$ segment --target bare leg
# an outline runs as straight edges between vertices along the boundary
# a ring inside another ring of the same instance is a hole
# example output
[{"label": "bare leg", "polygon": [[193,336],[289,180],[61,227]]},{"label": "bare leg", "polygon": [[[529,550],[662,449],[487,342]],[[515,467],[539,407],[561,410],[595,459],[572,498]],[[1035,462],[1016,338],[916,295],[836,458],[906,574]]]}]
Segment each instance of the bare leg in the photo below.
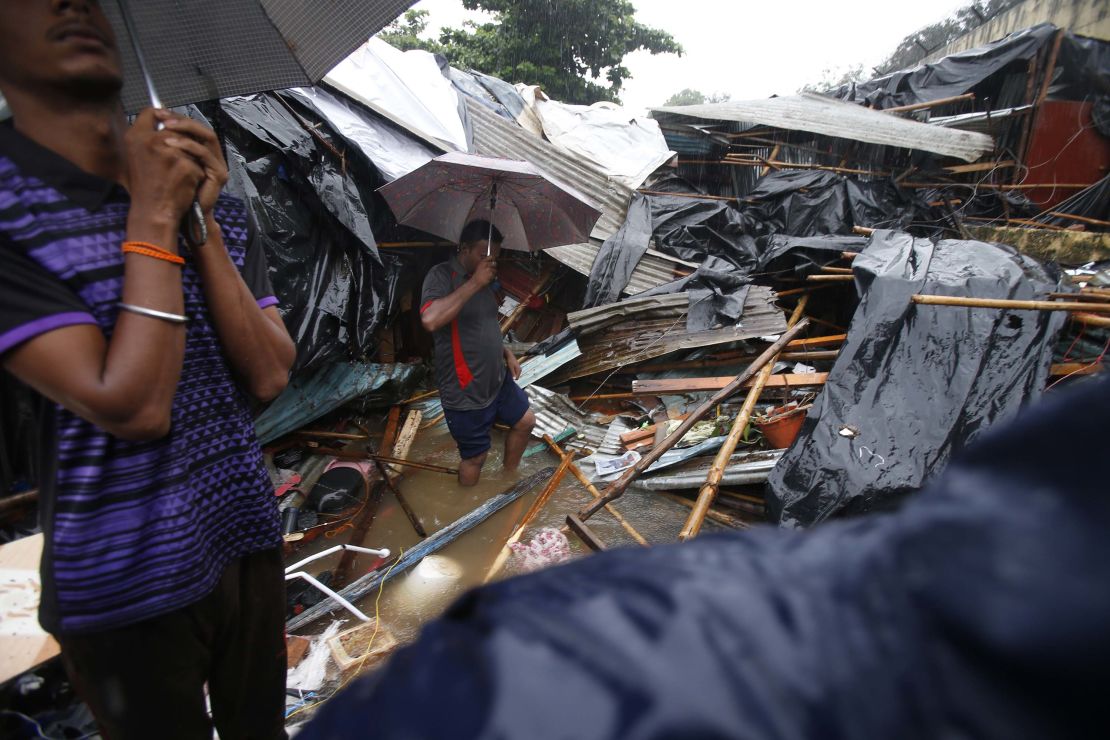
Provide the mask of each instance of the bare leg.
[{"label": "bare leg", "polygon": [[458,479],[460,485],[464,487],[474,486],[479,481],[482,468],[488,454],[488,451],[476,456],[461,461],[459,468]]},{"label": "bare leg", "polygon": [[506,437],[504,459],[504,469],[509,472],[516,472],[536,421],[533,412],[529,409],[522,418],[511,428]]}]

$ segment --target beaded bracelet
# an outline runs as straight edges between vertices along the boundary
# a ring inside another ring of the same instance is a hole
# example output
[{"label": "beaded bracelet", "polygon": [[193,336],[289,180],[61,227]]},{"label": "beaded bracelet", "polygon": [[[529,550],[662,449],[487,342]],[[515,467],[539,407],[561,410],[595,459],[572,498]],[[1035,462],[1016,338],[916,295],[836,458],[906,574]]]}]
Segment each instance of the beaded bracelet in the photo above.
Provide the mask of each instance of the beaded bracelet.
[{"label": "beaded bracelet", "polygon": [[186,260],[182,257],[151,243],[135,241],[125,241],[122,246],[123,253],[131,253],[138,254],[169,262],[178,265],[184,265]]}]

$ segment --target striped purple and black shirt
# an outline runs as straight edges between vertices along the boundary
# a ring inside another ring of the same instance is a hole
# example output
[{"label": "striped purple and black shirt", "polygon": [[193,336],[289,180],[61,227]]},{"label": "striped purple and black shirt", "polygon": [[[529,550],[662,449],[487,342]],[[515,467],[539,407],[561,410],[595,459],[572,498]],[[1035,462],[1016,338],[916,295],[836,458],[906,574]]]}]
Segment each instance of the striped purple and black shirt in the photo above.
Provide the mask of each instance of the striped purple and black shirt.
[{"label": "striped purple and black shirt", "polygon": [[[157,441],[131,442],[119,439],[61,407],[44,401],[40,450],[41,521],[47,539],[42,564],[43,597],[39,620],[54,633],[85,632],[124,626],[186,606],[208,594],[233,558],[280,545],[279,524],[271,485],[263,465],[247,399],[235,383],[210,318],[197,271],[188,257],[183,273],[187,333],[183,371],[173,403],[170,435]],[[110,339],[117,316],[124,275],[121,249],[130,200],[123,188],[88,173],[0,124],[0,355],[42,333],[77,324],[96,324]],[[276,304],[266,273],[264,255],[250,238],[246,211],[240,201],[223,195],[214,210],[228,251],[262,307]]]}]

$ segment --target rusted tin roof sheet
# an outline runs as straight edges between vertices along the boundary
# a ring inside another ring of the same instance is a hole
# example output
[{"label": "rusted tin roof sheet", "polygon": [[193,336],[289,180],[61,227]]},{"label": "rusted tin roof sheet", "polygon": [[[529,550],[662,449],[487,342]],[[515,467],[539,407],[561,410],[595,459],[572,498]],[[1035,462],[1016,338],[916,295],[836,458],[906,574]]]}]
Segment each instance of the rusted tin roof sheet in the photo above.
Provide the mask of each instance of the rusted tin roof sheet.
[{"label": "rusted tin roof sheet", "polygon": [[771,289],[763,286],[752,286],[749,290],[743,313],[738,326],[709,331],[687,332],[684,312],[675,318],[654,319],[643,321],[627,319],[600,332],[578,339],[583,355],[565,367],[550,382],[554,384],[642,362],[677,351],[783,333],[787,329],[783,311],[774,305],[775,295]]}]

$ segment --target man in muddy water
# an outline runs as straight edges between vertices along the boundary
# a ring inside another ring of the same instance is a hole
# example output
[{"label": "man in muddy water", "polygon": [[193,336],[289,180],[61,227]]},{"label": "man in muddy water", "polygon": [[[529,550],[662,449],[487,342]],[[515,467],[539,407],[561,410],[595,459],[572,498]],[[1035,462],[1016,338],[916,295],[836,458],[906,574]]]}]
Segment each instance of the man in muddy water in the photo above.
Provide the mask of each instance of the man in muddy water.
[{"label": "man in muddy water", "polygon": [[526,394],[515,383],[521,372],[520,364],[503,342],[498,320],[498,303],[493,286],[497,275],[497,261],[502,241],[501,233],[486,220],[475,220],[466,225],[460,237],[457,255],[432,268],[424,280],[420,312],[423,327],[434,335],[434,369],[447,424],[460,452],[459,483],[465,487],[477,484],[491,444],[491,428],[499,420],[510,428],[505,440],[504,468],[511,473],[517,469],[535,422]]},{"label": "man in muddy water", "polygon": [[[282,738],[285,701],[284,583],[277,509],[256,438],[247,396],[270,399],[283,389],[296,350],[277,311],[264,260],[241,202],[220,193],[229,174],[212,130],[171,112],[146,110],[129,127],[122,107],[120,55],[111,27],[95,0],[4,0],[0,5],[0,88],[14,116],[0,131],[0,365],[42,396],[39,483],[44,544],[40,620],[61,644],[63,664],[106,738],[208,738],[215,727],[222,738]],[[208,228],[208,241],[186,254],[178,227],[195,198]]]}]

